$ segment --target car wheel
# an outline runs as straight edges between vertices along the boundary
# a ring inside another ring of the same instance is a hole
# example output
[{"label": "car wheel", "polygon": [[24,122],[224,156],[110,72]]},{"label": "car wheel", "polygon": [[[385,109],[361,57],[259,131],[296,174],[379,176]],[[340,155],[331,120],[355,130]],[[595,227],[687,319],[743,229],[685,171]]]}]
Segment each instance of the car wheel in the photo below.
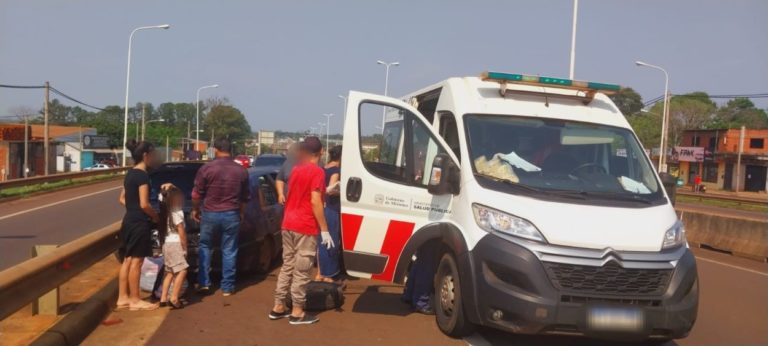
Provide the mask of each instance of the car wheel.
[{"label": "car wheel", "polygon": [[257,257],[256,255],[252,266],[256,272],[260,274],[264,274],[268,273],[272,269],[272,265],[274,262],[275,253],[274,255],[274,241],[272,237],[268,236],[259,244],[258,251]]},{"label": "car wheel", "polygon": [[461,288],[461,283],[457,264],[454,256],[450,253],[445,253],[440,260],[435,278],[435,297],[434,301],[436,321],[440,330],[447,335],[454,337],[461,337],[469,335],[474,331],[474,325],[467,319],[463,304],[463,298]]}]

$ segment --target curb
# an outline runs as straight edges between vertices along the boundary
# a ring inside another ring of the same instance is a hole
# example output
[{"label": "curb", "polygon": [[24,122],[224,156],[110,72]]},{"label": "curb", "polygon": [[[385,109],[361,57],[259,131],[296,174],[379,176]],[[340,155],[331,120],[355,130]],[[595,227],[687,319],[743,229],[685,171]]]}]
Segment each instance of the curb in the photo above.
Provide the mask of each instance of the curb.
[{"label": "curb", "polygon": [[42,334],[29,345],[42,346],[79,345],[102,321],[112,309],[113,303],[116,301],[118,292],[118,284],[117,277],[108,283],[96,293],[78,306],[61,320]]},{"label": "curb", "polygon": [[50,193],[63,191],[80,187],[84,187],[90,185],[94,185],[100,183],[107,182],[113,180],[118,180],[118,178],[122,178],[123,176],[116,175],[113,177],[107,178],[84,182],[83,183],[73,184],[47,190],[33,192],[31,193],[12,196],[6,197],[0,197],[0,203],[10,202],[36,196],[43,195]]}]

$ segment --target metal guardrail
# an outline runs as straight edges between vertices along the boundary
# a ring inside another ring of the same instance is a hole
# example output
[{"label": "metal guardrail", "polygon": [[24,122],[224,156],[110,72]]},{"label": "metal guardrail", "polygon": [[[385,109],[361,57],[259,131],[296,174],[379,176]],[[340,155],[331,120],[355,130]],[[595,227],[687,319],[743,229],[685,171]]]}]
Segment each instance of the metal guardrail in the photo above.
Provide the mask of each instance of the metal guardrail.
[{"label": "metal guardrail", "polygon": [[102,259],[111,254],[118,248],[119,244],[117,237],[120,227],[120,221],[65,244],[47,254],[33,258],[0,272],[0,320],[4,319],[51,290],[61,285]]},{"label": "metal guardrail", "polygon": [[114,173],[121,173],[127,170],[130,167],[118,167],[116,168],[105,169],[86,171],[55,174],[20,179],[16,179],[0,182],[0,190],[16,187],[32,185],[42,183],[81,178],[92,176]]},{"label": "metal guardrail", "polygon": [[719,200],[724,201],[735,202],[739,204],[749,204],[768,205],[768,196],[764,199],[755,198],[749,197],[737,196],[733,196],[717,194],[710,193],[692,192],[677,190],[676,195],[696,198],[700,200],[705,199]]}]

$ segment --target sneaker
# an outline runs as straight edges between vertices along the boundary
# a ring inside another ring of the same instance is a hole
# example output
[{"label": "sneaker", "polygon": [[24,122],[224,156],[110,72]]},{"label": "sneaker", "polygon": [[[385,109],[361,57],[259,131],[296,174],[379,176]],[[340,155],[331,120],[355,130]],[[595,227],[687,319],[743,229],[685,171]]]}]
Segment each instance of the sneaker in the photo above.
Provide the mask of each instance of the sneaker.
[{"label": "sneaker", "polygon": [[304,316],[300,317],[289,316],[288,318],[289,320],[289,324],[294,325],[311,324],[315,323],[319,321],[319,319],[317,316],[308,314],[305,313]]},{"label": "sneaker", "polygon": [[223,292],[222,295],[224,297],[228,297],[232,295],[234,293],[230,292]]},{"label": "sneaker", "polygon": [[212,292],[209,286],[202,286],[197,288],[197,293],[200,295],[207,296],[205,295],[210,295]]},{"label": "sneaker", "polygon": [[290,311],[286,310],[282,312],[270,311],[269,315],[269,319],[272,320],[277,320],[291,316],[290,315]]}]

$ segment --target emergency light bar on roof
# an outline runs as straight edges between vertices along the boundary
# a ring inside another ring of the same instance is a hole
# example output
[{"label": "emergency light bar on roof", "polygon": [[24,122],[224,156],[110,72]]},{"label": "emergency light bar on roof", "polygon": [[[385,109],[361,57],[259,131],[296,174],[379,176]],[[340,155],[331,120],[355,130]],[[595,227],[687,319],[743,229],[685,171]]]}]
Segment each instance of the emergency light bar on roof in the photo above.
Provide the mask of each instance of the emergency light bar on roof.
[{"label": "emergency light bar on roof", "polygon": [[584,96],[574,95],[561,95],[542,92],[514,90],[515,93],[533,94],[543,96],[555,96],[560,97],[575,98],[580,100],[587,104],[591,102],[597,92],[601,92],[608,95],[613,94],[619,91],[621,87],[619,85],[584,81],[576,81],[568,79],[557,78],[495,72],[483,72],[480,78],[485,81],[494,81],[500,83],[501,87],[500,93],[505,98],[507,90],[506,85],[509,83],[547,87],[551,87],[563,89],[575,90],[583,92]]}]

